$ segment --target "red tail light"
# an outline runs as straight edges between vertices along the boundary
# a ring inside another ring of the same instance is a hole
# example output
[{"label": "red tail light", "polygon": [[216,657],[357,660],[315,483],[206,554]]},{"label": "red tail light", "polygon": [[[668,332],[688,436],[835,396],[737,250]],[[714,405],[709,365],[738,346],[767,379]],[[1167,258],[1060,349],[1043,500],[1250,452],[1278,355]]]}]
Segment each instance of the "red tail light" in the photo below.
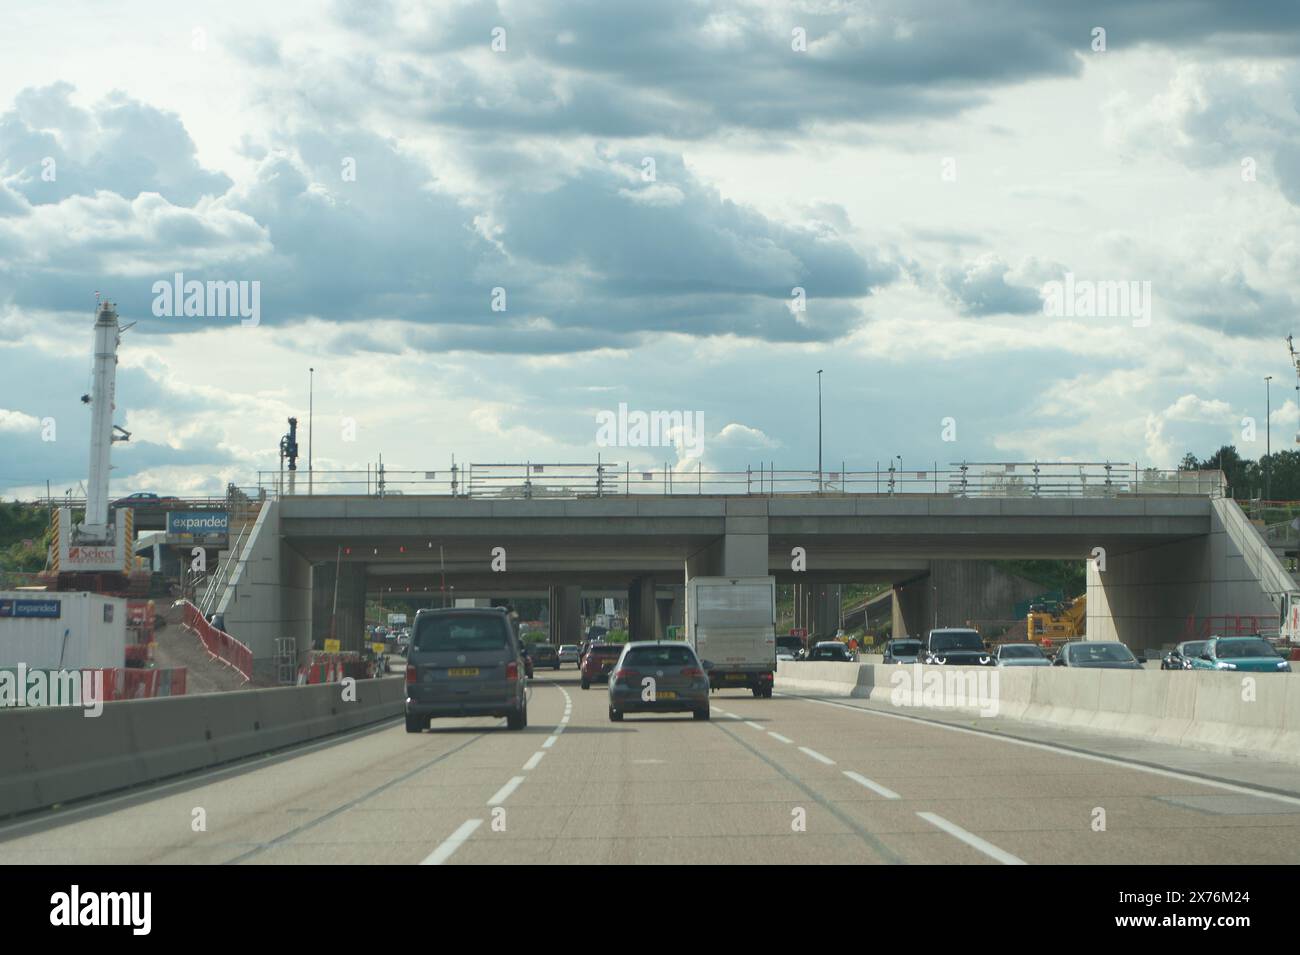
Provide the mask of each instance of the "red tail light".
[{"label": "red tail light", "polygon": [[634,680],[638,679],[640,675],[639,671],[638,671],[621,668],[615,672],[613,677],[617,680],[621,679]]},{"label": "red tail light", "polygon": [[506,680],[511,681],[517,680],[519,676],[519,670],[517,662],[510,662],[506,664],[505,675]]},{"label": "red tail light", "polygon": [[412,684],[417,682],[417,671],[415,665],[408,665],[406,669],[405,682],[407,684]]},{"label": "red tail light", "polygon": [[683,676],[695,678],[696,677],[704,677],[704,671],[695,667],[690,667],[681,669],[681,675]]}]

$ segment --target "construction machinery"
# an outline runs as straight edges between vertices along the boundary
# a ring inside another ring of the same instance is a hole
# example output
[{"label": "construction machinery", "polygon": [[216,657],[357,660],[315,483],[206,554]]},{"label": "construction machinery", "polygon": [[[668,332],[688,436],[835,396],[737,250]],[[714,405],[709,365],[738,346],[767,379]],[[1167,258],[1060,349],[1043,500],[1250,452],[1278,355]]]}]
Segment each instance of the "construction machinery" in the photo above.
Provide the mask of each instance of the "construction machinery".
[{"label": "construction machinery", "polygon": [[1049,601],[1031,604],[1027,616],[1027,637],[1032,642],[1049,646],[1083,638],[1086,630],[1086,596],[1082,595],[1071,601]]}]

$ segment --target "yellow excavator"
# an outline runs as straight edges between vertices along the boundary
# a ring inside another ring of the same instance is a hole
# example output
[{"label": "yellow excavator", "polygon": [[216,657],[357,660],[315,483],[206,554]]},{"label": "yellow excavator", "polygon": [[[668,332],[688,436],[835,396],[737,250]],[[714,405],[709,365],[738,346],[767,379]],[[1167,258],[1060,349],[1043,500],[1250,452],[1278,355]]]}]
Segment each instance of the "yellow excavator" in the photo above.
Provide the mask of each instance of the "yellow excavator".
[{"label": "yellow excavator", "polygon": [[1055,645],[1083,638],[1086,627],[1086,596],[1082,595],[1067,603],[1056,601],[1032,604],[1027,615],[1027,636],[1031,642]]}]

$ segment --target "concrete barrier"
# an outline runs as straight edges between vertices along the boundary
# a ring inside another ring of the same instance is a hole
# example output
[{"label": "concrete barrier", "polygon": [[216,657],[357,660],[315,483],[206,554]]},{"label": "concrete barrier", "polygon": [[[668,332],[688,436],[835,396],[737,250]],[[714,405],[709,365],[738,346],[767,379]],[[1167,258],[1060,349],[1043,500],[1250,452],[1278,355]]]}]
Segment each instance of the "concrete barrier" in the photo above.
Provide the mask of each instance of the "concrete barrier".
[{"label": "concrete barrier", "polygon": [[396,716],[403,711],[405,692],[403,677],[356,681],[356,702],[343,702],[341,684],[263,689],[105,703],[100,717],[86,718],[79,707],[42,707],[0,710],[0,818],[155,781],[325,737]]},{"label": "concrete barrier", "polygon": [[[1300,680],[1289,679],[1287,674],[1184,671],[1043,668],[997,668],[997,716],[1124,737],[1135,737],[1207,750],[1245,754],[1300,763]],[[924,667],[846,663],[781,662],[778,667],[775,689],[789,693],[860,698],[896,707],[900,712],[918,711],[977,713],[979,705],[913,706],[907,694],[893,700],[895,687],[909,687],[934,671],[948,678],[949,671],[975,672],[986,668]]]}]

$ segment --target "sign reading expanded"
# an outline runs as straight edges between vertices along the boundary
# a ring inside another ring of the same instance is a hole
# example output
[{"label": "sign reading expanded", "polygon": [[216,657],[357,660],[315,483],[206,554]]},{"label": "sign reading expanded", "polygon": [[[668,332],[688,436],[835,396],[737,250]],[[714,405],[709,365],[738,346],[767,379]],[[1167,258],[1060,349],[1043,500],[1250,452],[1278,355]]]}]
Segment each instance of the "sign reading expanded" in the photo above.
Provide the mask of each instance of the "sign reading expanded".
[{"label": "sign reading expanded", "polygon": [[6,598],[0,600],[0,617],[31,618],[61,618],[61,601],[45,599],[14,599]]},{"label": "sign reading expanded", "polygon": [[174,512],[168,511],[166,531],[169,542],[180,543],[195,542],[224,543],[228,535],[229,519],[228,511],[192,511]]}]

